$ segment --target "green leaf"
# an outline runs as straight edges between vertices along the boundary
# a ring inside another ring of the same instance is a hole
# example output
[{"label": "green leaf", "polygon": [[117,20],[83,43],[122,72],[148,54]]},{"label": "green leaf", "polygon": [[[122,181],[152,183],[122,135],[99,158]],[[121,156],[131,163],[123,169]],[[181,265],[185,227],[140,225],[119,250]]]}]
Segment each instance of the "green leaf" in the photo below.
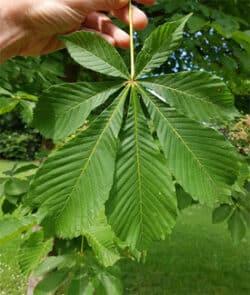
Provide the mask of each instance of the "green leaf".
[{"label": "green leaf", "polygon": [[10,112],[16,107],[19,102],[19,100],[14,99],[10,97],[0,97],[0,115],[2,115],[6,113]]},{"label": "green leaf", "polygon": [[[234,185],[233,187],[234,191],[236,191],[245,194],[245,189],[247,188],[247,184],[248,184],[247,180],[250,179],[250,166],[246,158],[244,157],[241,159],[239,173],[237,180]],[[250,191],[249,193],[249,198],[250,196]],[[246,191],[247,193],[247,190]]]},{"label": "green leaf", "polygon": [[158,96],[167,103],[190,118],[202,122],[207,122],[215,120],[223,120],[235,116],[237,112],[234,106],[234,100],[231,93],[224,83],[220,79],[205,72],[180,72],[182,73],[172,74],[155,78],[151,78],[140,82],[143,86],[152,90],[154,94]]},{"label": "green leaf", "polygon": [[[242,72],[246,72],[247,76],[247,78],[250,74],[250,63],[249,54],[245,51],[238,47],[234,47],[233,49],[233,53],[235,57],[236,55],[239,65],[240,65],[240,69]],[[247,93],[249,93],[249,81],[248,79],[244,80],[241,75],[238,80],[237,82],[236,77],[234,77],[235,82],[238,83],[242,84],[242,86],[239,87],[241,87],[243,86],[243,91]],[[246,88],[246,90],[244,90],[245,86]]]},{"label": "green leaf", "polygon": [[35,164],[27,164],[25,165],[24,165],[16,169],[13,174],[16,175],[18,174],[27,172],[33,170],[35,170],[39,167]]},{"label": "green leaf", "polygon": [[248,53],[249,55],[250,53],[250,34],[246,32],[238,31],[237,31],[233,33],[232,38],[233,39],[242,46],[243,46]]},{"label": "green leaf", "polygon": [[56,234],[61,237],[70,238],[85,234],[85,230],[94,223],[96,217],[102,207],[108,198],[113,181],[117,144],[117,139],[120,128],[122,122],[124,101],[127,95],[127,87],[110,107],[99,116],[90,126],[86,131],[82,131],[73,139],[67,143],[60,149],[51,155],[41,168],[38,171],[32,183],[27,202],[39,207],[40,211],[49,216],[53,222]]},{"label": "green leaf", "polygon": [[96,33],[81,31],[82,32],[77,32],[70,35],[66,35],[59,38],[65,43],[65,44],[72,58],[77,62],[86,68],[90,69],[97,72],[111,76],[124,78],[128,78],[129,74],[126,66],[123,60],[115,48],[100,36]]},{"label": "green leaf", "polygon": [[238,30],[239,29],[239,25],[238,21],[233,18],[229,16],[224,17],[223,14],[221,17],[216,19],[216,22],[213,22],[211,25],[212,29],[213,28],[220,34],[224,37],[227,38],[231,38],[234,32]]},{"label": "green leaf", "polygon": [[4,189],[4,193],[11,196],[16,196],[21,195],[27,192],[29,187],[29,182],[25,180],[23,180],[16,178],[10,178],[10,179],[6,181]]},{"label": "green leaf", "polygon": [[21,115],[23,122],[24,122],[28,125],[32,122],[33,118],[33,113],[35,105],[33,102],[27,101],[21,101],[20,104],[22,108],[21,111]]},{"label": "green leaf", "polygon": [[43,231],[41,230],[39,231],[33,232],[29,237],[29,238],[22,243],[18,254],[18,260],[21,271],[26,274],[30,274],[38,265],[43,258],[52,250],[53,242],[52,238],[51,240],[43,241]]},{"label": "green leaf", "polygon": [[192,14],[173,22],[168,22],[154,30],[152,34],[146,40],[142,49],[137,58],[135,67],[136,71],[135,76],[137,78],[141,77],[149,72],[154,69],[160,66],[167,60],[170,55],[178,46],[183,36],[183,30],[186,23]]},{"label": "green leaf", "polygon": [[189,29],[190,33],[194,33],[200,30],[209,23],[207,20],[201,17],[197,16],[193,16],[188,20],[187,25]]},{"label": "green leaf", "polygon": [[28,102],[33,102],[33,103],[38,101],[38,97],[28,93],[21,91],[17,91],[19,92],[16,92],[14,96],[18,99],[23,100],[30,101]]},{"label": "green leaf", "polygon": [[116,249],[114,242],[115,238],[116,238],[111,228],[108,224],[104,212],[101,212],[100,216],[97,218],[96,223],[87,230],[85,234],[89,244],[92,248],[98,260],[98,262],[107,267],[111,266],[117,262],[120,258],[118,251]]},{"label": "green leaf", "polygon": [[166,161],[154,141],[150,133],[146,120],[144,116],[135,90],[132,90],[129,112],[125,127],[123,131],[117,162],[113,188],[111,192],[111,196],[108,202],[107,207],[108,220],[114,230],[121,239],[126,241],[130,244],[132,248],[143,248],[148,246],[152,241],[165,238],[166,232],[170,233],[175,221],[177,210],[177,205],[174,187],[171,176],[168,172]]},{"label": "green leaf", "polygon": [[236,244],[237,244],[242,240],[246,233],[246,226],[244,222],[244,218],[240,210],[239,209],[235,209],[232,215],[228,220],[228,228],[231,234],[233,242]]},{"label": "green leaf", "polygon": [[80,295],[92,295],[96,294],[94,285],[91,279],[93,278],[88,278],[85,276],[77,280],[72,280],[72,281],[68,289],[66,294],[69,295],[75,294]]},{"label": "green leaf", "polygon": [[107,272],[102,272],[98,274],[97,277],[101,284],[101,286],[96,290],[96,294],[116,295],[121,295],[123,294],[122,285],[120,279]]},{"label": "green leaf", "polygon": [[0,88],[0,97],[12,97],[12,93],[5,89],[1,87]]},{"label": "green leaf", "polygon": [[36,223],[33,217],[24,217],[20,219],[13,217],[4,217],[6,218],[0,220],[0,245],[12,239],[13,239],[23,232],[28,230],[33,227]]},{"label": "green leaf", "polygon": [[238,68],[238,64],[234,57],[231,57],[227,55],[226,57],[226,55],[222,55],[220,58],[220,63],[221,63],[223,67],[225,72],[228,72],[228,75],[230,75],[230,71],[233,75],[235,72]]},{"label": "green leaf", "polygon": [[80,83],[82,82],[73,84],[68,83],[54,86],[44,92],[35,110],[33,125],[46,137],[54,139],[56,141],[64,138],[72,133],[78,128],[84,125],[85,121],[92,110],[103,103],[116,91],[122,86],[111,82],[103,83]]},{"label": "green leaf", "polygon": [[176,186],[176,192],[178,204],[178,208],[181,210],[182,210],[192,205],[194,202],[191,196],[184,191],[182,187],[178,184]]},{"label": "green leaf", "polygon": [[59,271],[61,272],[54,272],[49,274],[41,281],[38,284],[35,288],[34,291],[34,295],[44,295],[55,294],[55,293],[58,289],[65,281],[67,279],[68,273],[64,271]]},{"label": "green leaf", "polygon": [[207,128],[180,114],[174,109],[167,107],[165,103],[141,90],[144,99],[151,117],[157,130],[157,134],[168,162],[168,166],[176,178],[177,181],[184,189],[188,193],[195,199],[203,203],[213,204],[218,199],[222,202],[227,202],[230,194],[230,188],[237,178],[239,168],[238,157],[232,146],[225,140],[223,136],[211,128]]},{"label": "green leaf", "polygon": [[34,271],[32,274],[32,277],[37,277],[44,276],[45,274],[50,272],[56,269],[61,270],[59,269],[66,268],[70,268],[74,266],[76,262],[76,257],[72,255],[63,255],[61,256],[52,256],[46,257]]},{"label": "green leaf", "polygon": [[227,204],[223,204],[216,208],[214,210],[212,216],[212,221],[214,224],[222,222],[227,219],[230,215],[232,211],[233,210],[231,206]]}]

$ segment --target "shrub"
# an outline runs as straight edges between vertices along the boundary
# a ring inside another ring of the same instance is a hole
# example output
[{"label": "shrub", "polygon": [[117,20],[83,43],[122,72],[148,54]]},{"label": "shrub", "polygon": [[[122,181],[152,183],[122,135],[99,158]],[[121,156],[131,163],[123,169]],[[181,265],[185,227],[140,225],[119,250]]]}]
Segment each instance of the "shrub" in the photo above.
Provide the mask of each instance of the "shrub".
[{"label": "shrub", "polygon": [[7,131],[0,134],[0,158],[15,160],[31,160],[35,159],[37,154],[40,149],[41,143],[41,137],[36,131],[20,132]]}]

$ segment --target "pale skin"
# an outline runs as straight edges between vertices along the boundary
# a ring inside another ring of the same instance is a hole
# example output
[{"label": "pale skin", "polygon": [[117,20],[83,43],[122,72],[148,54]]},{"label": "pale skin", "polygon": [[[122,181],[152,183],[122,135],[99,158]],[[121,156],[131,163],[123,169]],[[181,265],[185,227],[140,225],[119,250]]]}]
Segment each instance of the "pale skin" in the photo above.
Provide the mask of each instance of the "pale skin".
[{"label": "pale skin", "polygon": [[[56,38],[57,35],[66,34],[76,31],[82,30],[93,31],[99,34],[113,45],[125,49],[129,47],[129,35],[114,24],[108,16],[110,14],[128,24],[129,20],[128,8],[129,0],[17,0],[0,0],[0,64],[8,59],[15,56],[30,56],[46,54],[56,51],[64,47],[61,41]],[[145,28],[148,22],[147,17],[139,8],[133,7],[133,24],[135,29],[141,30]],[[154,4],[155,0],[137,0],[136,2],[141,4],[150,5]]]}]

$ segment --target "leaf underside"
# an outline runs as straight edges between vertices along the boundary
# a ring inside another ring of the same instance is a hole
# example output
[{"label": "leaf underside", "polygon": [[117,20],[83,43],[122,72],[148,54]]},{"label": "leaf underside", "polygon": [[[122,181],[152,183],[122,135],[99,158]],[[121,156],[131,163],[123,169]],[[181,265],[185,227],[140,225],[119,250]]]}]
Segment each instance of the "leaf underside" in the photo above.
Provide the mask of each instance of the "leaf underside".
[{"label": "leaf underside", "polygon": [[143,90],[142,95],[148,108],[148,111],[155,125],[158,137],[168,162],[168,166],[178,181],[183,187],[194,199],[204,203],[212,203],[216,200],[227,201],[227,197],[230,193],[230,187],[234,182],[237,176],[239,167],[236,154],[233,148],[224,138],[224,137],[214,130],[206,127],[180,114],[174,109],[170,108],[163,102],[144,91]]},{"label": "leaf underside", "polygon": [[156,68],[160,66],[167,60],[170,55],[178,46],[182,38],[183,34],[183,29],[186,23],[191,15],[188,15],[183,18],[179,20],[171,22],[166,23],[156,29],[148,38],[145,42],[143,47],[137,58],[135,68],[136,66],[136,74],[135,72],[136,79],[142,77],[149,72]]},{"label": "leaf underside", "polygon": [[82,126],[92,110],[105,102],[112,94],[118,90],[121,86],[114,82],[94,83],[80,82],[75,84],[69,83],[54,86],[45,91],[42,96],[37,105],[34,116],[34,126],[40,130],[40,131],[45,137],[54,139],[56,141],[62,139],[71,134],[78,128]]},{"label": "leaf underside", "polygon": [[89,128],[85,131],[80,132],[76,137],[66,144],[58,151],[50,156],[41,169],[39,169],[31,186],[29,197],[31,203],[34,199],[35,205],[39,206],[40,210],[53,218],[57,235],[61,237],[76,237],[84,233],[84,230],[93,224],[96,216],[107,200],[112,185],[115,163],[117,139],[122,121],[123,111],[123,106],[128,90],[124,90],[117,100],[93,122]]},{"label": "leaf underside", "polygon": [[[220,79],[203,72],[180,73],[158,77],[142,79],[150,71],[160,66],[177,47],[181,40],[184,26],[189,16],[161,26],[149,37],[136,61],[136,75],[140,80],[134,82],[128,81],[126,88],[118,79],[114,82],[66,84],[52,87],[44,94],[35,113],[35,122],[43,134],[56,140],[61,139],[75,131],[95,108],[112,100],[108,107],[84,130],[80,132],[72,139],[51,155],[38,171],[31,185],[28,200],[32,206],[38,208],[54,225],[55,234],[60,237],[69,238],[85,235],[97,256],[103,265],[111,265],[119,258],[113,247],[113,233],[106,223],[97,225],[98,215],[105,205],[108,222],[121,240],[126,241],[131,248],[146,249],[152,241],[163,238],[170,232],[175,222],[177,211],[176,193],[174,188],[175,181],[181,185],[186,193],[201,203],[212,204],[218,201],[226,204],[229,200],[232,185],[238,177],[239,166],[237,154],[228,141],[213,128],[207,127],[216,122],[221,122],[233,117],[237,113],[233,105],[233,97]],[[78,32],[71,35],[62,37],[71,55],[79,64],[100,73],[129,80],[128,71],[118,52],[98,36],[88,32]],[[111,244],[102,236],[106,231],[111,238]],[[130,89],[129,103],[127,104],[128,89]]]},{"label": "leaf underside", "polygon": [[112,45],[105,41],[102,37],[97,34],[90,32],[85,32],[81,31],[72,34],[60,37],[67,47],[71,57],[86,68],[93,70],[97,72],[111,76],[125,78],[125,79],[129,78],[129,74],[126,66],[123,60],[117,51],[113,47]]},{"label": "leaf underside", "polygon": [[132,90],[131,94],[129,111],[125,126],[122,133],[122,137],[117,160],[114,184],[107,206],[107,213],[109,221],[115,231],[122,240],[126,240],[134,248],[145,248],[153,241],[160,238],[164,239],[166,232],[170,232],[175,222],[177,212],[177,208],[174,188],[171,176],[168,172],[167,167],[167,163],[153,139],[150,133],[135,90]]},{"label": "leaf underside", "polygon": [[221,121],[229,118],[235,116],[237,112],[234,106],[234,100],[231,93],[224,83],[220,79],[205,72],[181,72],[176,74],[171,74],[154,78],[145,79],[140,83],[145,87],[151,90],[153,94],[157,96],[171,106],[175,108],[180,112],[191,119],[202,123],[206,122]]}]

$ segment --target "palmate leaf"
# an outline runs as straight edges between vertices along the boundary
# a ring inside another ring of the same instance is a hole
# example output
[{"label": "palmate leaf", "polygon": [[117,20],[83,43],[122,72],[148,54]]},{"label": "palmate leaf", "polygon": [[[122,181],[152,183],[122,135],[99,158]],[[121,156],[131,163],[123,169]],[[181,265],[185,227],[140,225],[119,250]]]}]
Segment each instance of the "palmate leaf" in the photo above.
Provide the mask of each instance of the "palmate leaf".
[{"label": "palmate leaf", "polygon": [[33,203],[34,206],[38,206],[41,212],[46,212],[54,223],[55,232],[58,236],[68,238],[76,237],[85,233],[85,230],[94,223],[96,216],[108,198],[113,181],[117,143],[117,138],[120,128],[122,122],[124,101],[127,95],[127,87],[110,107],[99,116],[90,126],[86,131],[81,132],[54,154],[52,154],[37,173],[31,185],[29,196],[27,201]]},{"label": "palmate leaf", "polygon": [[[36,175],[31,185],[28,200],[32,206],[39,208],[39,214],[45,215],[45,220],[53,224],[55,235],[64,238],[85,236],[102,265],[111,265],[117,258],[113,242],[113,234],[108,226],[95,224],[98,214],[105,204],[108,220],[115,233],[133,248],[143,249],[148,247],[152,241],[165,237],[166,233],[171,231],[177,214],[177,201],[172,176],[194,200],[211,204],[218,200],[226,204],[232,185],[237,178],[239,168],[237,156],[230,144],[214,129],[205,127],[209,121],[227,118],[229,113],[234,115],[235,111],[232,97],[222,82],[205,73],[184,73],[142,80],[143,76],[163,63],[176,48],[182,38],[183,28],[189,16],[180,20],[168,23],[158,28],[146,41],[136,63],[136,81],[131,81],[126,66],[114,48],[94,33],[80,32],[62,37],[72,57],[80,64],[92,70],[115,77],[127,79],[127,87],[99,117],[91,123],[88,129],[81,132],[48,158]],[[39,104],[36,114],[40,125],[39,129],[53,138],[60,138],[72,132],[82,124],[90,112],[115,93],[125,83],[118,80],[113,84],[109,82],[101,84],[93,83],[80,83],[73,85],[51,87]],[[130,103],[127,117],[127,104],[124,104],[129,87],[131,91]],[[117,151],[119,132],[121,140]],[[123,126],[123,116],[126,120]],[[120,134],[121,125],[123,129]]]},{"label": "palmate leaf", "polygon": [[86,68],[93,70],[97,72],[111,76],[125,78],[129,78],[128,70],[123,60],[117,51],[113,47],[113,46],[106,41],[100,36],[96,33],[80,31],[70,35],[66,35],[59,38],[65,43],[65,44],[72,58],[82,65]]},{"label": "palmate leaf", "polygon": [[199,200],[202,203],[212,203],[216,200],[227,201],[227,197],[230,193],[230,187],[235,181],[237,177],[239,166],[236,154],[231,145],[225,140],[223,136],[211,128],[207,128],[180,114],[174,109],[168,108],[165,103],[147,93],[141,89],[142,96],[148,108],[149,113],[152,119],[165,155],[168,160],[168,165],[178,182],[182,185],[186,192],[190,194],[195,200]]},{"label": "palmate leaf", "polygon": [[35,111],[33,124],[45,137],[54,139],[56,141],[64,138],[69,135],[82,125],[92,110],[106,101],[106,100],[123,85],[112,82],[100,83],[79,83],[74,83],[76,84],[68,83],[54,86],[45,91],[38,103]]},{"label": "palmate leaf", "polygon": [[237,112],[234,106],[234,101],[233,96],[227,87],[220,79],[205,72],[180,72],[182,73],[173,74],[142,80],[141,84],[145,87],[151,89],[153,93],[166,101],[170,105],[190,118],[202,122],[207,122],[217,120],[221,120],[229,118],[237,114]]},{"label": "palmate leaf", "polygon": [[136,60],[136,70],[135,77],[139,78],[156,68],[162,65],[167,60],[170,55],[178,46],[183,36],[183,30],[186,23],[192,14],[190,14],[176,21],[166,23],[154,30],[152,34],[148,38],[145,42],[143,47]]},{"label": "palmate leaf", "polygon": [[167,169],[167,164],[163,156],[154,141],[150,133],[135,90],[133,89],[131,93],[129,113],[123,132],[117,162],[114,183],[110,198],[107,204],[107,211],[108,219],[114,230],[122,240],[126,240],[133,248],[143,248],[148,246],[151,241],[160,239],[165,237],[165,233],[170,231],[174,224],[177,211],[177,205],[174,188],[171,177]]}]

